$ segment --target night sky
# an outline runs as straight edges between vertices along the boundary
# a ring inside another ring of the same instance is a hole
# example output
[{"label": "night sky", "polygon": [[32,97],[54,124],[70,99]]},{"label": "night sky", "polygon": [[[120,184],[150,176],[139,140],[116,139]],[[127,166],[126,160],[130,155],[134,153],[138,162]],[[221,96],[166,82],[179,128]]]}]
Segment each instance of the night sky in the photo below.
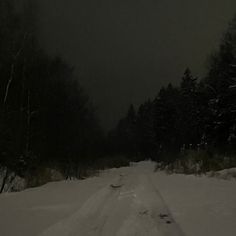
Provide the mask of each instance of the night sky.
[{"label": "night sky", "polygon": [[40,20],[41,42],[48,52],[61,55],[71,64],[75,66],[77,75],[81,84],[86,90],[95,105],[102,124],[106,129],[111,128],[126,111],[130,103],[139,104],[148,98],[154,98],[161,86],[166,85],[170,82],[176,84],[180,82],[182,74],[188,65],[196,76],[204,75],[208,55],[216,48],[220,40],[222,33],[226,28],[229,21],[236,12],[236,0],[230,0],[115,0],[41,0],[41,16]]}]

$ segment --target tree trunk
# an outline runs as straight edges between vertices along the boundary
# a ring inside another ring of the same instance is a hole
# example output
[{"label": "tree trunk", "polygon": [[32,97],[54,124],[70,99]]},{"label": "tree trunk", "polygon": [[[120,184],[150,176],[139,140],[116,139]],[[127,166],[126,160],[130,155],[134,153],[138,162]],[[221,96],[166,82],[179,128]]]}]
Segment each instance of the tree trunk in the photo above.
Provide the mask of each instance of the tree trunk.
[{"label": "tree trunk", "polygon": [[8,178],[9,172],[8,168],[6,168],[6,172],[4,177],[2,183],[0,191],[0,195],[4,190],[4,188]]},{"label": "tree trunk", "polygon": [[30,92],[28,89],[27,109],[27,129],[26,144],[26,153],[27,157],[29,157],[30,147],[30,134],[31,118],[30,103]]},{"label": "tree trunk", "polygon": [[18,51],[17,51],[15,55],[13,55],[13,61],[11,65],[11,67],[10,76],[6,87],[4,99],[3,104],[4,102],[4,107],[5,107],[7,100],[10,86],[13,80],[15,71],[15,66],[18,58],[21,54],[24,48],[25,42],[27,37],[27,33],[25,33],[22,44]]}]

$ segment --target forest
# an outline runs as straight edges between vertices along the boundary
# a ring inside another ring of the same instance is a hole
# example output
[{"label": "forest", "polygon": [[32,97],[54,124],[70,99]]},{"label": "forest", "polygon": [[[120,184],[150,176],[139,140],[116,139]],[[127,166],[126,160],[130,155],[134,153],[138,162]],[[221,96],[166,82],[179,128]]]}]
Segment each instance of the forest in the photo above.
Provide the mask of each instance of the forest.
[{"label": "forest", "polygon": [[[1,77],[0,96],[0,166],[6,168],[5,181],[13,171],[16,175],[24,177],[35,175],[41,169],[45,167],[53,167],[58,169],[64,174],[66,178],[74,173],[79,163],[83,165],[87,164],[99,156],[102,132],[94,112],[93,106],[87,95],[81,87],[73,71],[73,67],[69,65],[61,58],[57,56],[53,57],[49,56],[41,47],[38,41],[37,30],[37,7],[33,2],[29,1],[19,10],[11,0],[0,1],[0,73]],[[1,191],[4,189],[4,180]]]},{"label": "forest", "polygon": [[193,75],[188,67],[184,73],[179,86],[174,86],[170,83],[165,87],[161,88],[157,95],[154,99],[149,99],[139,106],[137,109],[131,104],[125,117],[120,120],[116,128],[109,133],[109,153],[116,154],[125,155],[132,159],[136,160],[151,159],[161,164],[161,167],[169,166],[170,170],[176,168],[186,172],[217,170],[224,168],[236,166],[236,57],[236,16],[229,24],[228,28],[223,35],[217,51],[213,52],[209,59],[207,74],[202,78],[198,78]]},{"label": "forest", "polygon": [[210,58],[207,74],[202,78],[196,78],[188,67],[185,71],[179,86],[169,84],[158,92],[155,98],[150,98],[138,107],[130,105],[126,115],[118,122],[117,126],[106,135],[101,127],[91,100],[88,95],[81,86],[72,66],[61,57],[48,55],[39,43],[38,32],[37,7],[32,1],[26,1],[23,7],[19,7],[11,0],[0,1],[0,168],[4,173],[4,177],[0,192],[4,190],[4,184],[12,173],[30,180],[29,186],[38,186],[41,182],[30,182],[33,176],[43,175],[44,168],[53,168],[59,170],[65,178],[74,177],[78,178],[83,177],[84,171],[90,168],[95,169],[128,165],[130,161],[137,161],[150,159],[160,164],[161,168],[177,168],[182,169],[186,172],[193,172],[198,164],[198,171],[207,171],[236,166],[236,16],[230,23],[228,28],[223,35],[217,51],[213,52]]}]

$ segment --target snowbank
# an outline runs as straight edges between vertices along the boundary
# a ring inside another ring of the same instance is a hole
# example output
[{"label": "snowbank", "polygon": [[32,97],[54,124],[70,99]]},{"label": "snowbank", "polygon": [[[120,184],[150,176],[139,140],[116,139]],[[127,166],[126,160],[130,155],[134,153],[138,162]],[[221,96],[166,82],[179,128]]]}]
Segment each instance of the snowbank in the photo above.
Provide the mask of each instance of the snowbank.
[{"label": "snowbank", "polygon": [[3,192],[18,192],[30,187],[34,187],[43,185],[49,182],[52,182],[61,181],[65,179],[64,177],[58,170],[47,168],[40,169],[38,172],[35,172],[35,175],[31,175],[26,177],[25,179],[18,176],[13,172],[7,174],[7,179],[6,176],[6,168],[0,168],[0,189],[1,187],[3,182],[5,178],[6,178],[4,187]]},{"label": "snowbank", "polygon": [[231,169],[226,169],[219,171],[215,171],[209,172],[208,171],[207,176],[212,177],[216,177],[220,179],[230,180],[231,179],[235,179],[236,181],[236,168],[229,168]]},{"label": "snowbank", "polygon": [[[5,186],[4,187],[3,192],[15,192],[24,190],[26,187],[26,181],[22,178],[16,175],[14,174],[16,173],[10,173],[6,180]],[[4,168],[0,168],[0,187],[1,187],[6,174],[6,169]]]}]

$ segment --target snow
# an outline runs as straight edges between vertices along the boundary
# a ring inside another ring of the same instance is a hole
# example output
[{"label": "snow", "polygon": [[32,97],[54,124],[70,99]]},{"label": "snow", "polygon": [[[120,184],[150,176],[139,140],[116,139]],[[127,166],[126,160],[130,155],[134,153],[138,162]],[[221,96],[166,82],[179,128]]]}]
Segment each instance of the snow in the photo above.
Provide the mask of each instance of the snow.
[{"label": "snow", "polygon": [[31,236],[51,236],[94,235],[111,236],[116,235],[121,236],[138,235],[142,236],[149,235],[170,235],[207,236],[212,235],[217,236],[222,235],[227,236],[236,235],[235,221],[236,217],[236,204],[235,200],[236,190],[236,181],[214,178],[190,176],[177,174],[168,175],[164,172],[154,172],[155,163],[150,162],[142,162],[128,167],[104,171],[99,176],[77,181],[65,181],[50,183],[38,188],[29,189],[19,193],[7,193],[0,195],[0,236],[14,236],[18,235]]},{"label": "snow", "polygon": [[157,173],[155,177],[155,182],[167,204],[171,210],[174,217],[179,224],[180,224],[186,235],[193,236],[210,236],[208,235],[217,236],[236,236],[236,230],[235,221],[236,217],[236,203],[235,199],[236,193],[236,180],[226,180],[214,178],[202,177],[198,177],[191,175],[180,175],[176,174],[167,176],[163,173]]},{"label": "snow", "polygon": [[[27,179],[22,178],[14,173],[15,172],[11,172],[9,173],[4,186],[3,192],[16,192],[21,191],[27,188],[29,182],[34,183],[34,181],[37,179],[35,178],[31,178],[31,180],[28,176],[28,182]],[[37,180],[37,182],[41,183],[41,184],[46,182],[42,182],[42,181],[46,181],[43,179],[47,179],[49,181],[60,181],[66,178],[64,178],[64,177],[58,170],[49,168],[45,168],[38,177],[42,178],[41,179],[41,181],[40,180]],[[0,167],[0,186],[2,186],[3,180],[6,174],[6,168]],[[45,176],[46,174],[46,178]]]},{"label": "snow", "polygon": [[[26,181],[22,178],[16,175],[14,174],[16,173],[10,173],[6,181],[6,183],[4,187],[3,192],[21,191],[21,190],[25,189],[26,185]],[[2,186],[2,183],[6,173],[6,169],[1,167],[0,168],[0,186]]]},{"label": "snow", "polygon": [[230,180],[231,179],[236,179],[236,168],[231,168],[222,170],[218,171],[215,171],[209,172],[208,171],[207,176],[212,177],[216,177],[220,179]]}]

